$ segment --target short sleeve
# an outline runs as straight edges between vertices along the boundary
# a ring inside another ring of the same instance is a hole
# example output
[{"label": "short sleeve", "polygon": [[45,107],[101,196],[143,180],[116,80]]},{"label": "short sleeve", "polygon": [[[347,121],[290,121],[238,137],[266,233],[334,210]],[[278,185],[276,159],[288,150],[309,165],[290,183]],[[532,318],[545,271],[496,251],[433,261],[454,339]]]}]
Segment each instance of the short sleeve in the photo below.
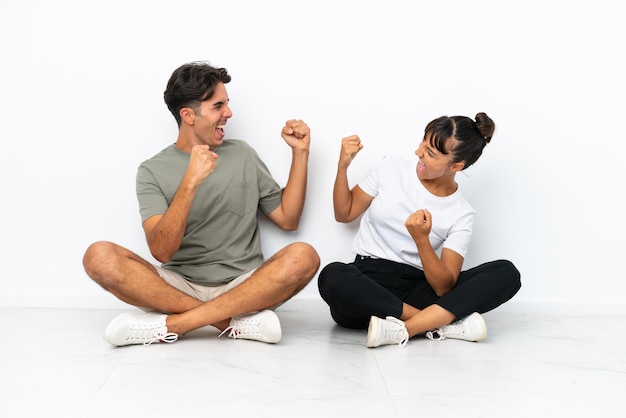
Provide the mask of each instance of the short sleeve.
[{"label": "short sleeve", "polygon": [[151,171],[143,165],[140,165],[137,172],[136,181],[136,193],[139,205],[139,209],[142,222],[153,216],[165,214],[169,205],[161,189],[157,183]]},{"label": "short sleeve", "polygon": [[384,170],[384,165],[388,162],[385,157],[381,162],[369,170],[364,178],[358,182],[358,185],[364,192],[373,197],[375,197],[379,194],[380,176],[381,169]]}]

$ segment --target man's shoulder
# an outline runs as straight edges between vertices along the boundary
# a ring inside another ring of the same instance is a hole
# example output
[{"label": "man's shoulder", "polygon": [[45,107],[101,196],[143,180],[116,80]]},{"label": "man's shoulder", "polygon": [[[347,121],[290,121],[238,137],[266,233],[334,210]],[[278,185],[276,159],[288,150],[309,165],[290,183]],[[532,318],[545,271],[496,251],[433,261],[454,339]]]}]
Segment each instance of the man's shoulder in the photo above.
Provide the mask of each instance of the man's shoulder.
[{"label": "man's shoulder", "polygon": [[226,139],[228,140],[224,140],[223,144],[218,148],[225,149],[248,149],[252,150],[252,148],[245,140],[239,139]]},{"label": "man's shoulder", "polygon": [[177,149],[173,143],[157,153],[141,162],[140,166],[144,166],[154,164],[158,164],[164,161],[167,161],[171,159],[175,156],[182,152]]},{"label": "man's shoulder", "polygon": [[240,139],[228,139],[224,140],[223,144],[214,151],[220,156],[220,158],[234,159],[240,161],[250,161],[259,158],[256,151],[247,141]]}]

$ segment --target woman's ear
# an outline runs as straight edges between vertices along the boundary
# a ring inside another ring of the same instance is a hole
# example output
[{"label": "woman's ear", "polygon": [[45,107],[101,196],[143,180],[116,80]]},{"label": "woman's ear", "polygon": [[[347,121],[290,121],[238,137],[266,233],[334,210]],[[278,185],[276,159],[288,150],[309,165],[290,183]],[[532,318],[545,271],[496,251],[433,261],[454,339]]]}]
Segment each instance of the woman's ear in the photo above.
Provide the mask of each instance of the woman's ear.
[{"label": "woman's ear", "polygon": [[463,161],[459,162],[457,162],[450,165],[451,170],[455,172],[459,172],[463,170],[465,166],[465,162]]}]

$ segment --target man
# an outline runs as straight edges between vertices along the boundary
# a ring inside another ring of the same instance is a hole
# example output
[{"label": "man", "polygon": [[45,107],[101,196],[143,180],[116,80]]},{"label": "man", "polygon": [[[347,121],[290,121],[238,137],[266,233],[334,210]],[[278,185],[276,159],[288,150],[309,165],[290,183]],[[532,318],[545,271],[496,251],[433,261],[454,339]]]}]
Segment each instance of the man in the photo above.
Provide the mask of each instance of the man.
[{"label": "man", "polygon": [[262,254],[257,217],[257,208],[282,230],[297,230],[305,201],[310,135],[310,128],[302,120],[288,120],[280,133],[292,150],[291,168],[286,186],[281,189],[255,151],[242,140],[224,140],[226,124],[232,115],[225,85],[232,79],[226,70],[199,61],[180,66],[173,72],[163,96],[180,129],[176,142],[139,166],[137,177],[137,193],[144,230],[151,253],[161,266],[154,265],[125,248],[111,242],[96,242],[87,249],[83,261],[86,272],[94,281],[123,301],[143,309],[144,313],[125,313],[114,318],[105,330],[104,340],[115,346],[175,341],[189,331],[211,324],[230,337],[277,343],[282,335],[279,319],[272,310],[296,294],[309,283],[319,267],[319,256],[311,246],[301,242],[290,244],[265,261]]}]

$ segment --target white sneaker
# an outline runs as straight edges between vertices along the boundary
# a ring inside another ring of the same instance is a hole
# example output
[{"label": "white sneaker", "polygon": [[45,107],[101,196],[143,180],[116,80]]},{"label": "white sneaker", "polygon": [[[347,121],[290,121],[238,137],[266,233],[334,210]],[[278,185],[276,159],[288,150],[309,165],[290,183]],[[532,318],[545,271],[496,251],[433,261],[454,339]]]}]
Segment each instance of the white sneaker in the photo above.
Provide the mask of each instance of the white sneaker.
[{"label": "white sneaker", "polygon": [[442,340],[447,338],[452,339],[457,339],[476,342],[483,340],[487,337],[487,329],[486,324],[482,316],[479,313],[475,312],[470,315],[462,319],[445,326],[427,332],[426,337],[432,340]]},{"label": "white sneaker", "polygon": [[163,342],[172,343],[178,339],[178,335],[174,333],[168,333],[166,325],[166,321],[167,315],[159,313],[150,312],[140,314],[126,313],[120,314],[111,321],[107,327],[104,334],[104,339],[110,344],[116,346],[121,346],[135,344],[140,344],[149,345],[155,342]]},{"label": "white sneaker", "polygon": [[256,312],[232,318],[229,325],[219,336],[220,337],[227,332],[229,332],[228,337],[235,339],[243,339],[254,340],[269,343],[277,343],[282,337],[280,322],[277,315],[272,310],[263,310],[265,311]]},{"label": "white sneaker", "polygon": [[389,316],[384,319],[372,316],[369,323],[366,346],[370,348],[391,344],[397,344],[401,347],[404,347],[408,343],[409,335],[404,322],[396,318]]}]

